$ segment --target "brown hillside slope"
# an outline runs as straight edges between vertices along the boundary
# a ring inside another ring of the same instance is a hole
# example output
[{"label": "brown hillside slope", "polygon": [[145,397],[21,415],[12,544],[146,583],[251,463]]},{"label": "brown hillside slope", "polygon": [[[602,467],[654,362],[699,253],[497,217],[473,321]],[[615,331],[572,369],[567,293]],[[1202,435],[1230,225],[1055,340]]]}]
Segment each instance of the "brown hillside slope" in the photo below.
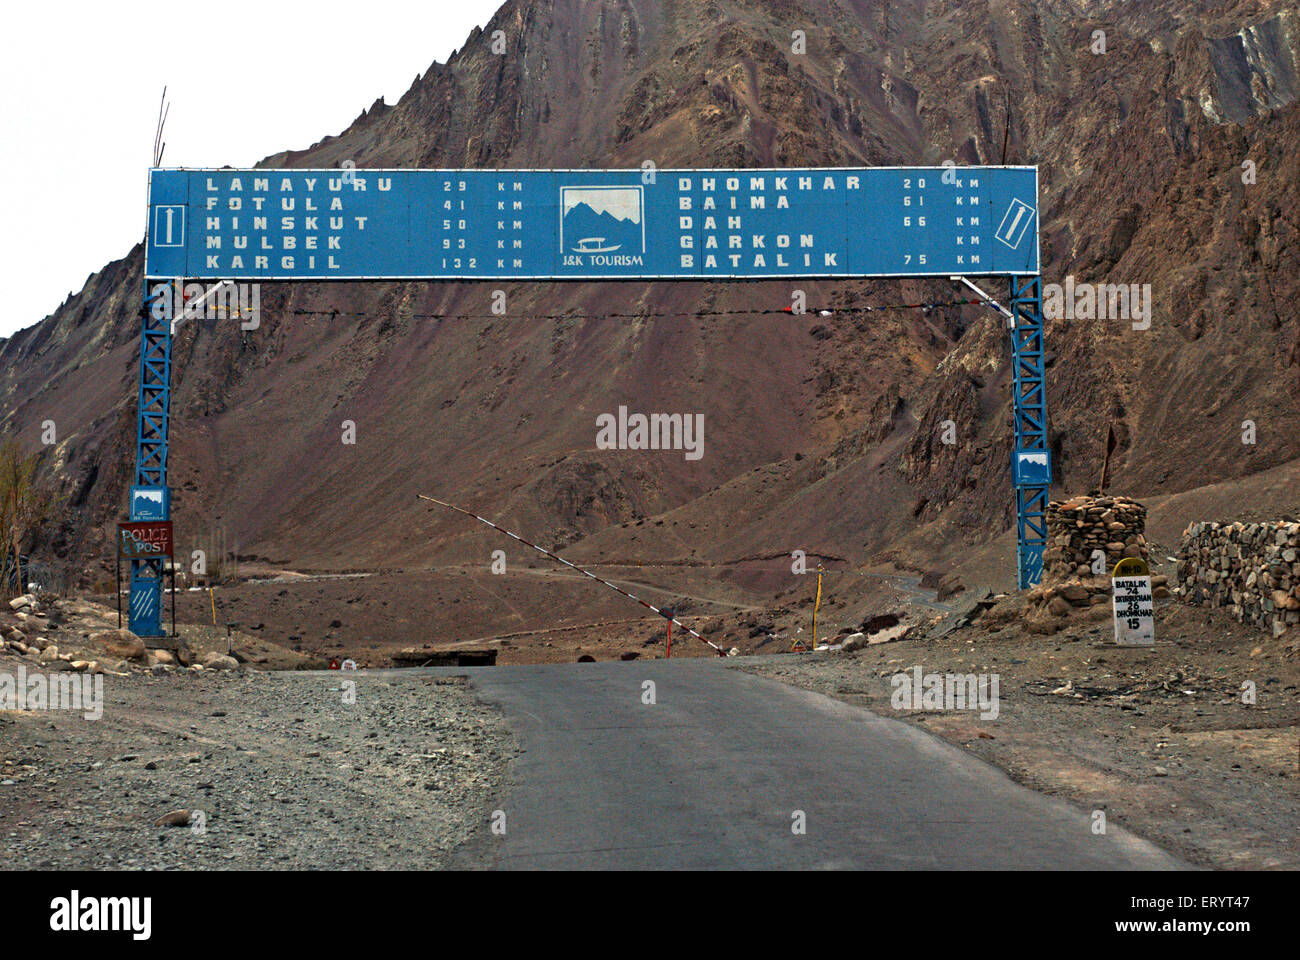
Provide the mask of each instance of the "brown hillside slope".
[{"label": "brown hillside slope", "polygon": [[[815,165],[1002,161],[1041,165],[1045,279],[1152,284],[1155,310],[1150,331],[1111,321],[1052,322],[1049,404],[1062,484],[1073,491],[1096,483],[1107,417],[1116,425],[1114,486],[1138,497],[1174,492],[1270,469],[1300,456],[1300,236],[1300,106],[1296,102],[1300,17],[1283,2],[1061,2],[1057,0],[817,0],[510,0],[487,28],[508,33],[510,53],[494,57],[479,32],[446,65],[434,64],[393,107],[378,103],[339,136],[267,159],[266,166],[636,166]],[[927,550],[986,541],[1011,523],[1007,347],[995,315],[983,308],[799,317],[759,316],[540,319],[538,315],[668,313],[780,308],[789,302],[790,284],[508,284],[509,318],[434,321],[415,314],[487,314],[489,286],[409,284],[267,286],[260,330],[242,333],[230,323],[187,323],[176,340],[171,482],[182,543],[223,525],[240,552],[298,566],[348,568],[479,559],[493,542],[455,517],[426,513],[413,498],[417,489],[458,500],[587,556],[727,559],[804,547],[860,561],[880,554],[919,522],[933,526]],[[120,515],[133,460],[140,249],[104,269],[48,319],[0,343],[0,425],[36,447],[42,420],[55,419],[61,443],[44,454],[72,508],[53,545],[76,570],[104,561],[107,526]],[[595,416],[618,408],[706,414],[706,457],[595,451]],[[805,283],[812,306],[858,306],[961,297],[948,283]],[[955,419],[961,443],[937,445],[938,423]],[[342,420],[358,423],[357,446],[339,444]],[[793,29],[808,32],[807,56],[789,53]],[[1259,444],[1240,443],[1242,420],[1258,423]],[[1107,54],[1088,49],[1096,29],[1107,32]],[[1244,159],[1256,162],[1257,183],[1241,183]]]}]

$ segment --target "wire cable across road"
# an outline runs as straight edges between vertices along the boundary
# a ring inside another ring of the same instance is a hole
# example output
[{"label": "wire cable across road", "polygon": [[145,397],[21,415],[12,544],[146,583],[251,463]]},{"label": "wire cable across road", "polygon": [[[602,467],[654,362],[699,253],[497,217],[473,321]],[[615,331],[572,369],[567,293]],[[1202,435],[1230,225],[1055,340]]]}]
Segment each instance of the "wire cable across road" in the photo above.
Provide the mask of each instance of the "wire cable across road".
[{"label": "wire cable across road", "polygon": [[[791,307],[758,309],[704,310],[674,312],[660,311],[641,311],[633,313],[580,313],[528,314],[514,319],[555,320],[586,320],[599,319],[644,320],[649,319],[779,315],[812,318],[833,316],[837,314],[851,315],[919,309],[928,314],[933,310],[970,305],[985,304],[996,310],[1000,309],[994,300],[986,299],[959,299],[954,300],[871,306],[832,306],[817,308],[810,307],[798,313]],[[352,311],[332,309],[299,309],[284,311],[289,315],[330,319],[349,318],[389,318],[391,314],[368,311]],[[488,313],[463,313],[455,314],[433,313],[413,313],[402,315],[396,319],[419,320],[492,320],[511,319],[504,314]]]}]

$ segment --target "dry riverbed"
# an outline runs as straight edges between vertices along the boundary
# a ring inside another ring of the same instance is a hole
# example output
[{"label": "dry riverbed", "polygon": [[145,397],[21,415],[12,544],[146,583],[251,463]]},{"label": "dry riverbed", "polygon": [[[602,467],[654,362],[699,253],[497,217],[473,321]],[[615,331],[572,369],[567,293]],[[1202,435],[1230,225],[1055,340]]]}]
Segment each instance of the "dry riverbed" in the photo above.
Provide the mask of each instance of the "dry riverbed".
[{"label": "dry riverbed", "polygon": [[[486,858],[490,813],[501,804],[502,774],[517,748],[502,717],[478,699],[464,678],[380,673],[269,673],[243,670],[105,676],[103,718],[89,721],[79,712],[36,710],[0,712],[0,832],[6,869],[375,869],[480,866]],[[32,660],[0,655],[0,675],[41,670]],[[176,811],[191,811],[181,826],[155,826],[156,820]],[[355,703],[347,703],[347,680],[356,682]]]}]

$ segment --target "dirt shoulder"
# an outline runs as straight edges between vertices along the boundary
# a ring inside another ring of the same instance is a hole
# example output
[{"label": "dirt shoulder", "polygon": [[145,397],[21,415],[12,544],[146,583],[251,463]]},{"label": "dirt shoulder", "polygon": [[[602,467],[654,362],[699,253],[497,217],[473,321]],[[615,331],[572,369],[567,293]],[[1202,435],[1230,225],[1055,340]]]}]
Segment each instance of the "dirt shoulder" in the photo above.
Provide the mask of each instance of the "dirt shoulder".
[{"label": "dirt shoulder", "polygon": [[[420,869],[483,865],[483,858],[463,851],[481,848],[491,809],[498,806],[505,769],[516,748],[502,716],[478,699],[463,678],[356,673],[266,673],[244,670],[92,677],[103,681],[103,717],[89,720],[80,712],[44,709],[0,711],[0,835],[5,836],[6,869]],[[0,655],[0,677],[41,672],[32,659]],[[186,826],[154,826],[157,819],[176,810],[203,811],[203,831],[192,814]],[[355,703],[347,702],[347,680],[356,682]]]},{"label": "dirt shoulder", "polygon": [[[846,654],[803,654],[740,662],[737,666],[914,723],[1002,768],[1015,780],[1041,792],[1065,798],[1159,844],[1195,864],[1222,869],[1297,869],[1300,859],[1300,658],[1296,638],[1270,639],[1219,614],[1167,601],[1157,603],[1157,647],[1147,650],[1110,647],[1109,609],[1095,610],[1051,637],[1027,634],[1010,610],[938,637],[888,642]],[[927,673],[998,675],[997,719],[982,719],[978,711],[927,711],[894,709],[892,677],[918,666]],[[1253,682],[1257,703],[1243,704],[1243,683]]]}]

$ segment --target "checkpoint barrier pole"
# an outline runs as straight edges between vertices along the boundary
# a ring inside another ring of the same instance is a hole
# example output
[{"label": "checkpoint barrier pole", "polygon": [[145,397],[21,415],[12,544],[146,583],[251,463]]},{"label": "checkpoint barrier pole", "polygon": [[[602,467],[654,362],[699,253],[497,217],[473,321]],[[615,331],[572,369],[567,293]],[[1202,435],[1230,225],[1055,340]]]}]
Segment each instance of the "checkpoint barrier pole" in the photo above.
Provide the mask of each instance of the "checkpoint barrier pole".
[{"label": "checkpoint barrier pole", "polygon": [[816,650],[817,644],[816,625],[818,612],[822,595],[822,583],[823,567],[819,563],[815,603],[812,618],[811,650]]},{"label": "checkpoint barrier pole", "polygon": [[[483,517],[447,502],[421,494],[416,494],[417,498],[442,506],[476,520],[595,581],[661,616],[669,615],[661,609],[561,557],[531,542]],[[710,647],[720,656],[727,656],[731,654],[673,616],[671,621],[696,638]]]}]

